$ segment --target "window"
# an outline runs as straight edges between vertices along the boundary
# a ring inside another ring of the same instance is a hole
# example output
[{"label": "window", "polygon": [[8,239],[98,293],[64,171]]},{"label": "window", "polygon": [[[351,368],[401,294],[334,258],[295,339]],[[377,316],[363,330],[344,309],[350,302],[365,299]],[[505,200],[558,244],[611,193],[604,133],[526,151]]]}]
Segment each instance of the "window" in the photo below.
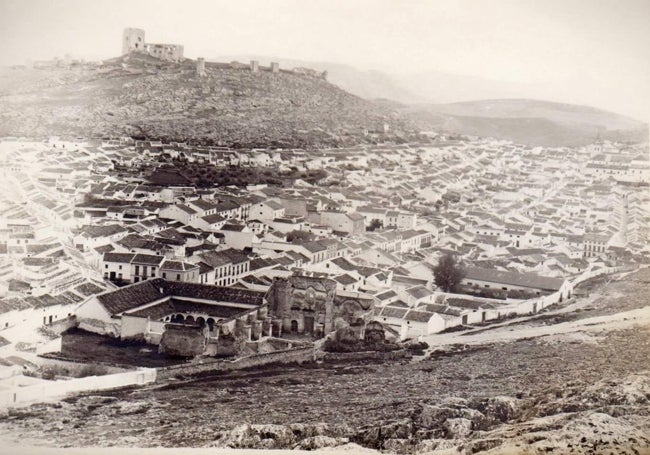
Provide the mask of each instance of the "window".
[{"label": "window", "polygon": [[119,265],[118,269],[121,270],[122,270],[122,265]]},{"label": "window", "polygon": [[105,264],[105,269],[108,269],[108,264]]},{"label": "window", "polygon": [[181,278],[180,274],[177,274],[176,277],[177,280],[180,280],[180,276]]},{"label": "window", "polygon": [[163,278],[166,278],[166,272],[163,272],[162,275]]}]

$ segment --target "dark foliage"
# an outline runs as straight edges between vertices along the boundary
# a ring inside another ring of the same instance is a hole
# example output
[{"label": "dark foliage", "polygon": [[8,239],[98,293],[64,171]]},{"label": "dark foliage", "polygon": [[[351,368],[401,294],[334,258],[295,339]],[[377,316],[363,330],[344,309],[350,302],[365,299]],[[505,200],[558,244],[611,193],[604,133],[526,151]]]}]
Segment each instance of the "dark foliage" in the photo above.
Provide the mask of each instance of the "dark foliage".
[{"label": "dark foliage", "polygon": [[465,276],[465,271],[461,265],[459,264],[454,256],[450,254],[445,254],[440,260],[438,264],[434,269],[434,278],[435,284],[445,292],[455,292]]}]

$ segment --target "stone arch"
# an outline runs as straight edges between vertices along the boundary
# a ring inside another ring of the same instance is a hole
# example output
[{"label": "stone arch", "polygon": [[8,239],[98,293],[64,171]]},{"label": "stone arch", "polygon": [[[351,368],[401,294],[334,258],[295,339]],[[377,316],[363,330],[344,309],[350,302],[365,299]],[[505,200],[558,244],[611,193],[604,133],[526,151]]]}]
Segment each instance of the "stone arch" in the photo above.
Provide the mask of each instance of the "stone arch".
[{"label": "stone arch", "polygon": [[177,314],[173,316],[172,321],[173,322],[177,323],[181,323],[181,324],[185,322],[184,320],[184,316],[181,314]]},{"label": "stone arch", "polygon": [[196,319],[196,323],[200,326],[202,327],[205,326],[205,319],[203,317],[199,317]]},{"label": "stone arch", "polygon": [[214,329],[215,323],[215,319],[211,317],[207,319],[206,323],[208,326],[210,331],[213,331]]},{"label": "stone arch", "polygon": [[298,321],[296,320],[291,320],[291,332],[293,333],[297,333],[298,331],[298,326],[299,328]]},{"label": "stone arch", "polygon": [[195,320],[193,316],[192,315],[188,315],[185,319],[185,323],[188,324],[194,324],[195,322]]}]

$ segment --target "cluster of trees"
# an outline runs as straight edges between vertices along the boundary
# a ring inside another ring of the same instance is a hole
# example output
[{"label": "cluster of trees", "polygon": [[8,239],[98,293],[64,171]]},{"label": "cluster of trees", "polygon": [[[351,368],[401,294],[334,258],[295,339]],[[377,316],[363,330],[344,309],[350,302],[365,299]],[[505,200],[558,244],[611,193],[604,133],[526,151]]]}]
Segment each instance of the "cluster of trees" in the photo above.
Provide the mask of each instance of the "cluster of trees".
[{"label": "cluster of trees", "polygon": [[300,179],[312,184],[318,183],[328,175],[326,171],[321,169],[307,170],[300,170],[294,167],[290,170],[281,172],[274,168],[260,167],[244,167],[236,166],[218,167],[209,163],[191,163],[186,160],[178,159],[167,162],[169,167],[157,169],[148,179],[154,183],[167,184],[194,184],[200,187],[227,186],[231,185],[242,186],[257,184],[265,184],[279,186]]}]

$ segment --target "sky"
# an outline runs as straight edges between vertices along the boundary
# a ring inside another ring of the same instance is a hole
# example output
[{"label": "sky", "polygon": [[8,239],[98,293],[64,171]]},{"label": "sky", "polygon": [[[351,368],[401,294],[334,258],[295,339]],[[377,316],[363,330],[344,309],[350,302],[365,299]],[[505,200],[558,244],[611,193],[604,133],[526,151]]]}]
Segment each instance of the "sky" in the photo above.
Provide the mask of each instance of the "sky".
[{"label": "sky", "polygon": [[0,0],[0,65],[17,64],[71,54],[75,57],[94,59],[116,57],[121,51],[121,33],[126,26],[146,29],[146,41],[184,44],[186,56],[211,58],[223,55],[252,54],[304,60],[348,64],[362,70],[378,70],[393,74],[441,72],[509,82],[528,88],[527,97],[596,106],[646,121],[650,120],[650,0],[228,0]]}]

